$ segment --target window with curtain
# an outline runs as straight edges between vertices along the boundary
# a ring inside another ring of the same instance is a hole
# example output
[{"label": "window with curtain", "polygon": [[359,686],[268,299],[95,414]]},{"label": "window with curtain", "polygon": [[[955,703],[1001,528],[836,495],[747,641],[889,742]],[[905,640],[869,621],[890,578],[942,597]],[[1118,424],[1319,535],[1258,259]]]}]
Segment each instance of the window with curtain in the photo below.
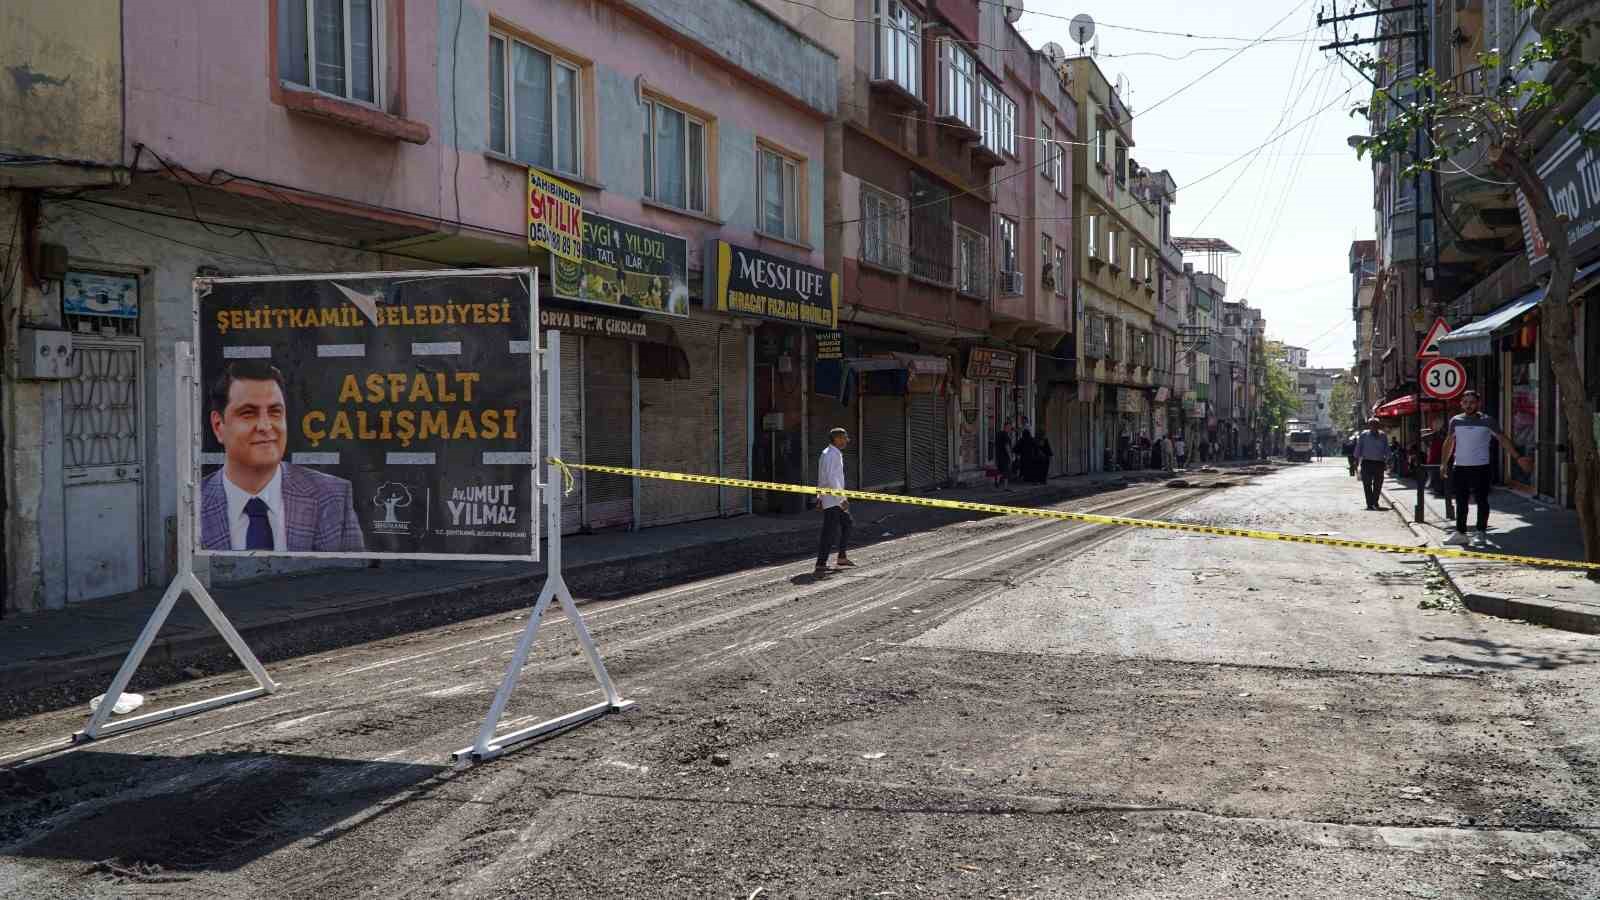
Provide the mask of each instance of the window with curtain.
[{"label": "window with curtain", "polygon": [[861,260],[875,265],[899,271],[904,267],[902,224],[905,217],[905,203],[897,196],[863,184],[861,188]]},{"label": "window with curtain", "polygon": [[1019,267],[1017,237],[1017,223],[1008,217],[998,216],[996,220],[998,262],[1002,277],[1000,288],[1003,293],[1014,294],[1022,292],[1021,279],[1012,277]]},{"label": "window with curtain", "polygon": [[973,296],[986,297],[989,293],[989,254],[987,238],[979,232],[957,225],[957,287],[960,292]]},{"label": "window with curtain", "polygon": [[980,129],[982,145],[998,154],[1007,151],[1007,138],[1005,132],[1005,118],[1003,105],[1010,102],[999,86],[985,77],[980,83]]},{"label": "window with curtain", "polygon": [[278,7],[278,76],[281,81],[348,100],[377,105],[381,92],[382,0],[280,0]]},{"label": "window with curtain", "polygon": [[1066,280],[1064,276],[1066,269],[1065,251],[1061,246],[1057,246],[1054,257],[1055,291],[1058,295],[1066,295]]},{"label": "window with curtain", "polygon": [[979,130],[980,124],[977,111],[977,82],[975,57],[954,41],[946,39],[939,42],[939,58],[941,69],[941,80],[940,115],[958,120],[975,130]]},{"label": "window with curtain", "polygon": [[1086,223],[1087,255],[1091,258],[1099,258],[1100,249],[1099,240],[1099,216],[1092,214],[1087,217]]},{"label": "window with curtain", "polygon": [[531,165],[564,174],[581,175],[580,68],[506,35],[491,33],[489,51],[490,147],[493,151]]},{"label": "window with curtain", "polygon": [[801,240],[801,208],[802,164],[798,161],[764,147],[759,149],[757,196],[761,231],[795,241]]},{"label": "window with curtain", "polygon": [[645,103],[644,162],[645,195],[656,202],[700,213],[707,212],[706,123],[698,118],[659,101],[652,100]]},{"label": "window with curtain", "polygon": [[914,96],[920,97],[922,93],[920,79],[920,36],[921,22],[898,0],[874,0],[874,14],[877,39],[874,44],[874,79],[892,82]]}]

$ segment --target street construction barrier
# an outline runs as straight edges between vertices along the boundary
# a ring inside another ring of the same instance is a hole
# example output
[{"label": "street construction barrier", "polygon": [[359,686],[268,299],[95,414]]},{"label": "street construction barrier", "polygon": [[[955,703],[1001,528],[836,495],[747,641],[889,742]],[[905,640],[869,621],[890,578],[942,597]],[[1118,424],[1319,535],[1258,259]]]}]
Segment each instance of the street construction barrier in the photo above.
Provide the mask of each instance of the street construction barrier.
[{"label": "street construction barrier", "polygon": [[1600,563],[1484,552],[1450,547],[1399,544],[1145,519],[1048,509],[1008,506],[996,504],[844,489],[823,489],[812,486],[591,464],[568,463],[556,458],[548,458],[549,463],[561,470],[570,490],[573,470],[684,483],[815,495],[824,493],[852,500],[875,501],[943,509],[1171,531],[1214,536],[1244,538],[1388,553],[1469,559],[1574,570],[1600,571]]}]

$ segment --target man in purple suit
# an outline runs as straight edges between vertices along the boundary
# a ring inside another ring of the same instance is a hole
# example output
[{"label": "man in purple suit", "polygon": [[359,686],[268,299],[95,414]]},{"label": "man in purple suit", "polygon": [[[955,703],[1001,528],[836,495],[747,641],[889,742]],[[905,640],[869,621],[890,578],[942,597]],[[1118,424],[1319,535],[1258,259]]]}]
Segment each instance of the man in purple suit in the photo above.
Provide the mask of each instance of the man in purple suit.
[{"label": "man in purple suit", "polygon": [[201,484],[201,544],[204,549],[321,552],[362,552],[365,548],[363,534],[353,506],[352,486],[349,481],[284,461],[287,436],[287,415],[283,373],[265,361],[242,360],[231,363],[210,389],[210,426],[226,454],[223,468],[206,477]]}]

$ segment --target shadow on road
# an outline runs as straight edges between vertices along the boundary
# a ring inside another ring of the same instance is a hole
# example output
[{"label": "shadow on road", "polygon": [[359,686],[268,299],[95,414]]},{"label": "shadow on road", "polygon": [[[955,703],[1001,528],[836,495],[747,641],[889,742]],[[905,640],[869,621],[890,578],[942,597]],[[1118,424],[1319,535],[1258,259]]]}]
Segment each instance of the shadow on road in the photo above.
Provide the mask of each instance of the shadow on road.
[{"label": "shadow on road", "polygon": [[0,772],[0,856],[86,862],[103,878],[127,883],[183,881],[183,873],[231,871],[303,838],[320,833],[401,793],[416,799],[446,782],[436,778],[446,767],[247,751],[161,756],[87,750]]},{"label": "shadow on road", "polygon": [[1422,655],[1422,660],[1432,664],[1452,664],[1495,671],[1540,670],[1546,671],[1575,666],[1600,664],[1600,647],[1579,647],[1568,650],[1556,649],[1526,650],[1512,644],[1484,639],[1433,636],[1421,638],[1426,642],[1442,645],[1441,649],[1458,648],[1456,652]]}]

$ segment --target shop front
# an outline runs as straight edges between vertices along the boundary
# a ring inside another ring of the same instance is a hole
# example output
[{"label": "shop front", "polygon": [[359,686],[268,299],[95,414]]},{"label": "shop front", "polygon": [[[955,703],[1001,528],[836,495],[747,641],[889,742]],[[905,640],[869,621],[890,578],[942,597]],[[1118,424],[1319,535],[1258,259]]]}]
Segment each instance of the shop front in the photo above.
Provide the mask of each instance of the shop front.
[{"label": "shop front", "polygon": [[[1013,351],[981,346],[968,347],[962,380],[963,448],[970,442],[974,444],[976,465],[970,468],[986,473],[996,470],[996,438],[1009,422],[1015,427],[1028,408],[1023,395],[1024,387],[1018,383],[1018,354]],[[966,412],[971,409],[975,427],[965,428]],[[963,469],[969,468],[968,457],[963,453]]]},{"label": "shop front", "polygon": [[[717,240],[708,241],[705,294],[708,307],[730,322],[749,325],[751,371],[748,397],[751,473],[753,479],[785,483],[815,483],[815,457],[827,440],[827,430],[836,427],[855,428],[840,415],[849,399],[847,379],[831,377],[842,368],[846,341],[838,330],[839,281],[832,273],[770,253]],[[769,512],[799,512],[807,505],[803,495],[760,491],[750,502],[755,508]],[[847,470],[857,449],[852,447],[847,456]],[[820,436],[816,433],[817,423],[826,421]]]}]

